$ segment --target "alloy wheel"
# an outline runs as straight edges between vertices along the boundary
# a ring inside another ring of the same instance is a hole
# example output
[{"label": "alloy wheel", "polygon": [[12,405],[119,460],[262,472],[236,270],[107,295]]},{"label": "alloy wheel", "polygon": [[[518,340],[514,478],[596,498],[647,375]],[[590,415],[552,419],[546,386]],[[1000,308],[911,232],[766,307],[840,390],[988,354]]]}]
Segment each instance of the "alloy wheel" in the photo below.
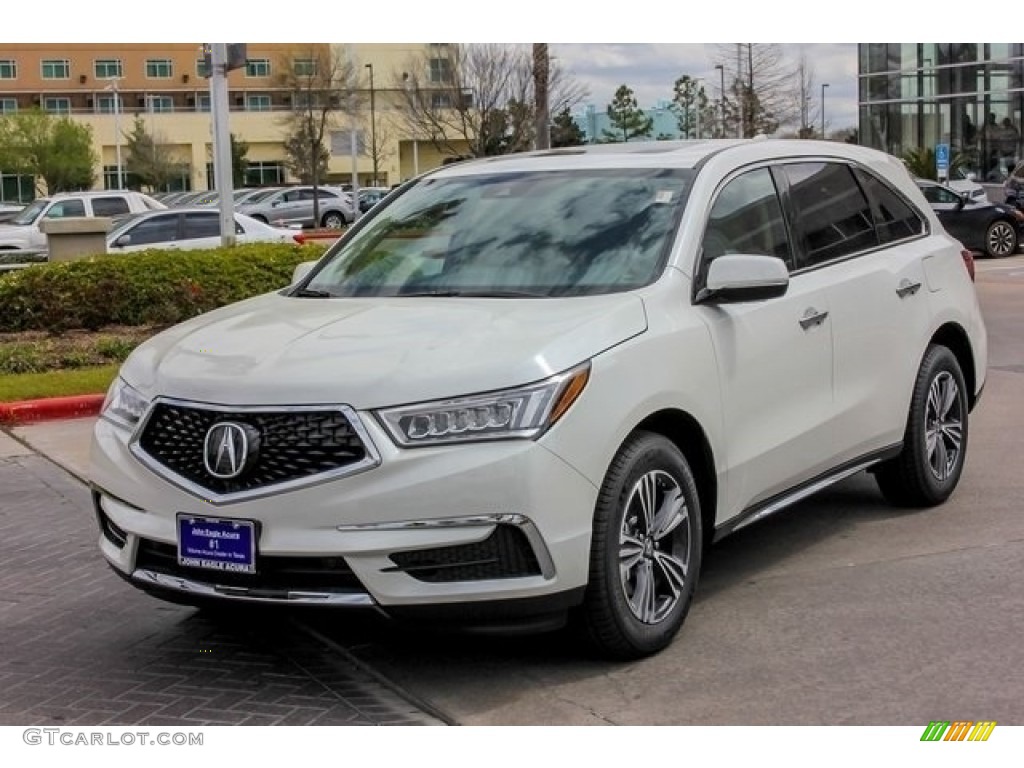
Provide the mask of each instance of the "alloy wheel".
[{"label": "alloy wheel", "polygon": [[963,440],[963,419],[962,400],[957,382],[949,372],[943,371],[934,378],[930,386],[926,404],[925,421],[926,452],[929,466],[934,477],[940,481],[945,481],[955,469],[960,458]]},{"label": "alloy wheel", "polygon": [[1016,249],[1016,236],[1013,227],[1005,222],[997,222],[989,228],[987,241],[989,254],[998,257],[1002,257],[1010,255]]}]

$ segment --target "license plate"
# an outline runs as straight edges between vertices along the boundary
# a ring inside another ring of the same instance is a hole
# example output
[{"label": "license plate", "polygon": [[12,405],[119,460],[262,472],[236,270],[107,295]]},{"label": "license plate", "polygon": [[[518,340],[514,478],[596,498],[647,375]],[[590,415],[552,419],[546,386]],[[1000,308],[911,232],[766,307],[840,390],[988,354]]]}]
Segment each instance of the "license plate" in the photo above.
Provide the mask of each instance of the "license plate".
[{"label": "license plate", "polygon": [[197,517],[178,514],[178,564],[184,566],[244,573],[256,573],[255,555],[256,551],[255,525],[253,521],[246,520]]}]

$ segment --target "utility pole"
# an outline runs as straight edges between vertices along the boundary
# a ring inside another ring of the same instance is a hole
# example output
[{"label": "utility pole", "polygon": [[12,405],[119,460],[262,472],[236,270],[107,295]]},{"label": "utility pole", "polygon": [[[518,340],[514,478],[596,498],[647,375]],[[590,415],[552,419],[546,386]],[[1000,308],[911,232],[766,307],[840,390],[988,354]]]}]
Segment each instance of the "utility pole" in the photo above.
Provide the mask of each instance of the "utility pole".
[{"label": "utility pole", "polygon": [[371,132],[371,153],[373,176],[373,186],[379,185],[378,176],[378,147],[376,141],[375,118],[375,99],[374,76],[374,69],[372,63],[368,63],[364,66],[369,70],[370,94]]},{"label": "utility pole", "polygon": [[228,47],[226,43],[213,43],[211,53],[210,89],[213,130],[213,149],[215,188],[219,196],[221,243],[224,247],[234,246],[236,241],[233,200],[233,186],[230,144],[228,85],[227,77],[228,65]]},{"label": "utility pole", "polygon": [[550,148],[550,126],[548,97],[550,64],[548,50],[548,44],[535,44],[533,46],[533,70],[535,101],[535,148],[539,150]]}]

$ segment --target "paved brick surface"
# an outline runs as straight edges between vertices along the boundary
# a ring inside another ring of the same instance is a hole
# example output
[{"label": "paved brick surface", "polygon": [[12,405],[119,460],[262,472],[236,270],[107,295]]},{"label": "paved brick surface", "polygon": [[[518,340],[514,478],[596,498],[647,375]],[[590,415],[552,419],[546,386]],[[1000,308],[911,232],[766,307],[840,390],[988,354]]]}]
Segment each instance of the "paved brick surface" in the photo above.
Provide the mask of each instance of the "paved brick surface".
[{"label": "paved brick surface", "polygon": [[298,725],[443,724],[441,720],[418,708],[378,676],[336,648],[327,647],[284,612],[230,612],[214,616],[162,602],[134,590],[109,570],[98,550],[96,529],[86,487],[44,458],[6,442],[0,457],[0,690],[0,725]]}]

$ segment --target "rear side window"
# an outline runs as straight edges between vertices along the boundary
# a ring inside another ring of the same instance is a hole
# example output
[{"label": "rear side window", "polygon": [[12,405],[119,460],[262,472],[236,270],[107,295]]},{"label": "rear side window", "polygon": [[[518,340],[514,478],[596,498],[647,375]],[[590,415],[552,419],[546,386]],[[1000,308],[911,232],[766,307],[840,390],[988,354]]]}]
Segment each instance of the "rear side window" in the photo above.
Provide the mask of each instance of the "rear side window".
[{"label": "rear side window", "polygon": [[880,244],[886,244],[923,234],[925,225],[923,220],[915,209],[886,184],[871,174],[861,169],[856,169],[855,173],[871,203]]},{"label": "rear side window", "polygon": [[94,216],[113,216],[129,212],[130,208],[126,200],[120,197],[97,197],[92,200],[92,207]]},{"label": "rear side window", "polygon": [[54,203],[45,215],[45,218],[55,218],[82,217],[86,216],[84,204],[82,200],[78,199],[69,199]]},{"label": "rear side window", "polygon": [[853,254],[878,245],[871,207],[854,177],[850,167],[843,163],[809,162],[788,164],[781,166],[788,180],[800,246],[797,250],[797,268],[806,268]]},{"label": "rear side window", "polygon": [[[194,239],[220,237],[220,222],[219,213],[190,213],[185,214],[183,239]],[[236,221],[235,226],[235,233],[243,235],[244,231]]]},{"label": "rear side window", "polygon": [[133,228],[128,230],[124,234],[130,235],[130,245],[140,245],[176,241],[178,237],[178,214],[169,214],[171,215],[157,216],[146,219]]}]

